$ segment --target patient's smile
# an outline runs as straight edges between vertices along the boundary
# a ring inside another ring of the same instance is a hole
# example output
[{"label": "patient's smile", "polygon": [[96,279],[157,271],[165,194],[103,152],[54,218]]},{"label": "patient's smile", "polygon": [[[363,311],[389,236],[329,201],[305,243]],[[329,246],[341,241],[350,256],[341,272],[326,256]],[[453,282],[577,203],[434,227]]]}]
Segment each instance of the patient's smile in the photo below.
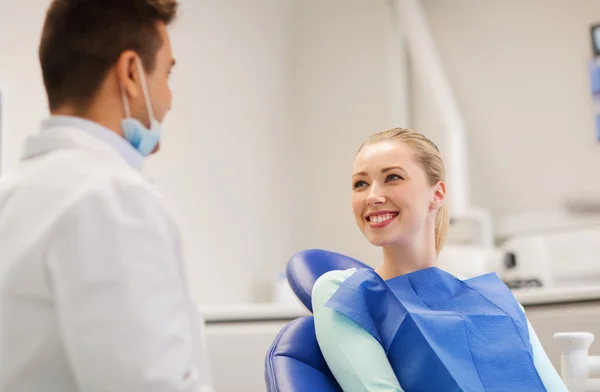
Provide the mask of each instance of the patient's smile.
[{"label": "patient's smile", "polygon": [[367,221],[369,221],[371,227],[376,228],[384,227],[385,226],[392,222],[394,218],[399,214],[397,213],[384,213],[382,214],[373,215],[366,217]]}]

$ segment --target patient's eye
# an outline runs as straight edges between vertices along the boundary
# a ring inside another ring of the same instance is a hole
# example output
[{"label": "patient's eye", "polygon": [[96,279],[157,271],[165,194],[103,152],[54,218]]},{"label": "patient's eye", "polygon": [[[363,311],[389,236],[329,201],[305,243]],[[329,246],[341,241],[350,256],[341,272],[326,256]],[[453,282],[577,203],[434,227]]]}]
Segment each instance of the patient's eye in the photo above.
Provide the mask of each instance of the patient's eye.
[{"label": "patient's eye", "polygon": [[400,176],[395,174],[391,174],[386,177],[386,182],[393,181],[402,180],[404,179]]},{"label": "patient's eye", "polygon": [[369,185],[365,181],[361,180],[358,180],[360,181],[356,181],[353,186],[353,189],[355,189]]}]

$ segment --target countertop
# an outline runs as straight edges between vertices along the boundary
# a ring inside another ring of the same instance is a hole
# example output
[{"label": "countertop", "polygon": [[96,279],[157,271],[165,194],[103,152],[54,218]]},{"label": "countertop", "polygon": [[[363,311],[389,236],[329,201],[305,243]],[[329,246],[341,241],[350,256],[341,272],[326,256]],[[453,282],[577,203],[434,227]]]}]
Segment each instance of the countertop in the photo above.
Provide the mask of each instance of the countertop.
[{"label": "countertop", "polygon": [[224,322],[240,322],[263,321],[271,321],[290,320],[310,314],[311,313],[298,303],[246,303],[248,304],[225,305],[220,305],[200,306],[200,312],[207,323]]},{"label": "countertop", "polygon": [[518,302],[525,306],[546,305],[577,302],[600,301],[600,285],[592,286],[566,287],[540,288],[529,288],[517,289],[511,290]]},{"label": "countertop", "polygon": [[[207,323],[244,322],[286,321],[311,314],[299,303],[289,302],[291,303],[252,303],[232,305],[220,305],[200,306],[200,311]],[[594,301],[600,302],[600,285],[594,286],[514,289],[513,292],[515,297],[524,307]]]}]

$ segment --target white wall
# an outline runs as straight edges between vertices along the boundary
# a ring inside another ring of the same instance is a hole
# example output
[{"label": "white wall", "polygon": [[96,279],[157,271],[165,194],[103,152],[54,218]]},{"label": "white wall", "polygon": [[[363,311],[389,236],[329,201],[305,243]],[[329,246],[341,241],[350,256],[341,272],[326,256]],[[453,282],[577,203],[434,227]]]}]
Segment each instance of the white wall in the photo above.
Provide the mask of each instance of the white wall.
[{"label": "white wall", "polygon": [[8,109],[6,113],[8,120],[6,132],[2,137],[5,145],[2,152],[7,154],[2,161],[7,163],[3,169],[9,169],[14,168],[20,153],[21,142],[29,134],[36,131],[43,116],[47,115],[47,109],[42,79],[37,56],[37,51],[45,10],[49,0],[27,0],[16,2],[9,0],[0,0],[0,66],[0,83],[7,88],[6,104]]},{"label": "white wall", "polygon": [[[423,0],[432,31],[466,122],[470,145],[472,193],[474,203],[490,208],[496,217],[525,212],[550,212],[562,209],[564,202],[572,198],[600,199],[600,147],[596,141],[586,62],[591,58],[589,26],[600,21],[600,2],[588,0],[503,0],[489,1],[467,0]],[[427,95],[419,85],[413,90],[414,126],[422,131],[435,135],[436,114],[427,103]]]},{"label": "white wall", "polygon": [[152,159],[149,169],[172,206],[181,224],[191,280],[201,302],[220,303],[242,302],[269,298],[276,272],[283,268],[292,251],[295,227],[295,212],[289,185],[293,178],[288,171],[292,156],[291,133],[288,117],[288,83],[287,30],[290,2],[286,0],[227,1],[186,1],[182,3],[180,17],[172,30],[173,45],[177,62],[173,77],[174,106],[165,124],[167,134],[161,153]]}]

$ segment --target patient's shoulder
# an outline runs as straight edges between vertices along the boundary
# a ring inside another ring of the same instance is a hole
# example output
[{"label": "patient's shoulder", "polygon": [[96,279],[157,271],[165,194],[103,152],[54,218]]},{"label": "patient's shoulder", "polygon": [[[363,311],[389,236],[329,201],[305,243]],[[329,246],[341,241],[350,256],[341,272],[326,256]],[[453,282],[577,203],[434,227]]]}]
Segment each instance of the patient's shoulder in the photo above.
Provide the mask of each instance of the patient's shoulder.
[{"label": "patient's shoulder", "polygon": [[319,277],[314,284],[312,291],[312,300],[313,308],[324,305],[335,293],[343,283],[358,270],[355,268],[344,270],[335,270],[329,271]]},{"label": "patient's shoulder", "polygon": [[351,268],[346,270],[335,270],[329,271],[319,277],[315,283],[315,287],[319,287],[335,285],[339,286],[347,279],[355,273],[357,272],[357,268]]}]

